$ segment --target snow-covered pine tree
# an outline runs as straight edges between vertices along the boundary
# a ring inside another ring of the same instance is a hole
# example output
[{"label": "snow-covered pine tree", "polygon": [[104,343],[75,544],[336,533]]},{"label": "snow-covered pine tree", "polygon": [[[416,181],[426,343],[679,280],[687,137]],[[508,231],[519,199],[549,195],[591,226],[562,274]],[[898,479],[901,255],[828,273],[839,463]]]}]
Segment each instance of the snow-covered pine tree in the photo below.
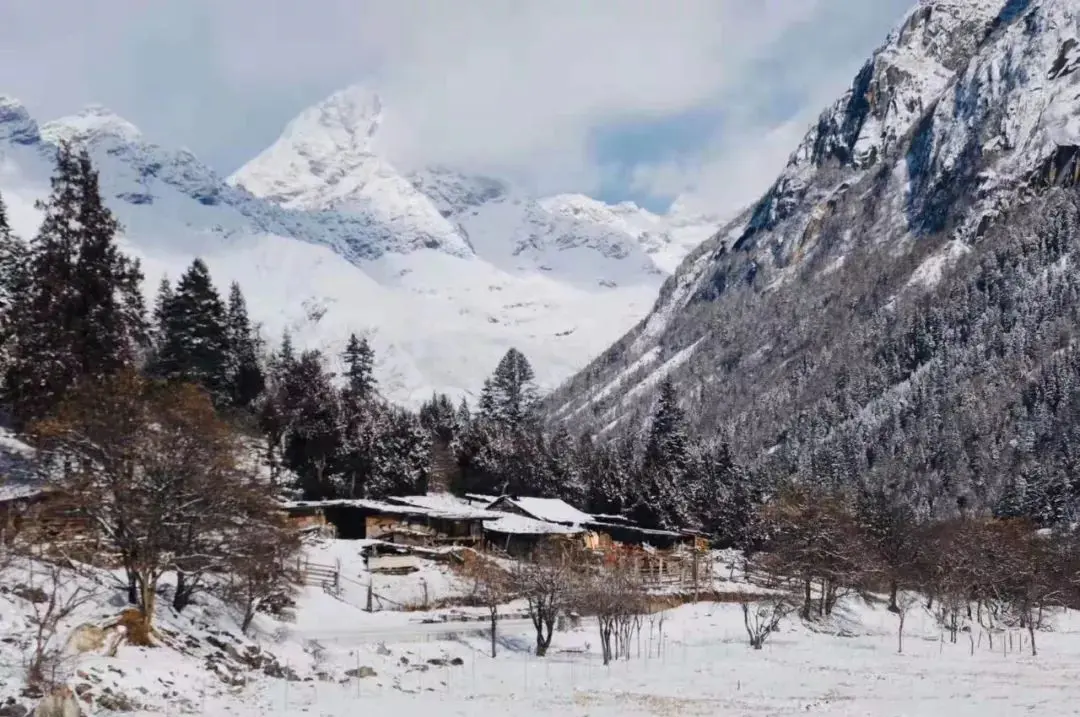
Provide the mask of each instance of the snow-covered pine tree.
[{"label": "snow-covered pine tree", "polygon": [[133,364],[146,337],[145,311],[139,286],[142,276],[138,263],[122,255],[114,244],[119,225],[101,200],[97,175],[85,151],[76,155],[67,145],[60,146],[49,199],[37,205],[46,215],[36,237],[31,241],[24,289],[16,299],[12,312],[12,357],[6,373],[5,390],[16,421],[24,422],[47,415],[75,383],[84,378],[99,379]]},{"label": "snow-covered pine tree", "polygon": [[227,372],[232,407],[247,409],[265,389],[266,381],[264,372],[259,360],[260,347],[257,333],[252,326],[249,319],[245,300],[238,282],[231,283],[226,319],[228,350],[228,363]]},{"label": "snow-covered pine tree", "polygon": [[339,472],[342,446],[342,411],[337,392],[332,383],[332,375],[324,370],[322,355],[317,351],[305,351],[297,360],[290,362],[283,376],[282,398],[287,414],[284,441],[284,464],[298,475],[299,487],[306,499],[314,500],[337,497],[335,485],[335,473]]},{"label": "snow-covered pine tree", "polygon": [[4,371],[10,362],[12,347],[12,336],[14,321],[13,306],[17,298],[26,288],[25,284],[29,250],[28,245],[13,233],[8,222],[5,204],[0,195],[0,372]]},{"label": "snow-covered pine tree", "polygon": [[537,412],[538,394],[534,371],[526,357],[517,348],[510,348],[500,361],[491,378],[490,384],[485,384],[485,391],[490,393],[492,418],[514,429],[518,429],[535,422]]},{"label": "snow-covered pine tree", "polygon": [[372,471],[365,489],[365,494],[369,497],[378,498],[393,495],[424,493],[427,489],[427,481],[430,470],[430,443],[427,433],[416,415],[402,409],[380,405],[382,420],[378,422],[379,434],[374,444]]},{"label": "snow-covered pine tree", "polygon": [[154,373],[169,380],[191,382],[202,386],[211,396],[216,406],[226,405],[230,399],[229,364],[229,345],[225,306],[212,282],[207,265],[200,259],[196,259],[180,279],[172,296],[165,306],[165,337],[159,349]]},{"label": "snow-covered pine tree", "polygon": [[678,405],[676,390],[670,378],[665,378],[660,385],[658,404],[653,416],[640,473],[636,499],[632,514],[637,521],[648,527],[672,528],[686,527],[692,523],[689,507],[692,479],[690,444],[687,434],[684,413]]},{"label": "snow-covered pine tree", "polygon": [[364,401],[374,396],[376,384],[374,377],[374,353],[369,344],[366,337],[360,339],[354,332],[350,336],[345,350],[342,355],[346,367],[345,376],[348,390],[356,400]]}]

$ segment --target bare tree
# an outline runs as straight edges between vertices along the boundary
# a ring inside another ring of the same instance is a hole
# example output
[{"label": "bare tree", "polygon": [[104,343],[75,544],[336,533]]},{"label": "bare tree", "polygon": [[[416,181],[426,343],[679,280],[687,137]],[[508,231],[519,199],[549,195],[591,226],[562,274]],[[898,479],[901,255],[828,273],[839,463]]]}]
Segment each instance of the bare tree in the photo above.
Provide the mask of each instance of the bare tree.
[{"label": "bare tree", "polygon": [[744,619],[744,625],[748,635],[750,647],[760,651],[771,634],[775,632],[783,619],[795,611],[797,604],[790,593],[783,591],[777,591],[772,594],[754,599],[748,594],[744,600],[740,603]]},{"label": "bare tree", "polygon": [[473,581],[473,597],[489,611],[491,657],[497,657],[497,626],[500,607],[513,599],[515,592],[511,574],[495,562],[475,553],[466,553],[467,556],[463,571],[466,576]]},{"label": "bare tree", "polygon": [[627,560],[617,559],[593,571],[580,573],[575,594],[575,605],[581,613],[596,616],[604,665],[620,656],[627,660],[630,655],[630,638],[635,628],[640,629],[642,615],[646,610],[646,594],[640,575]]},{"label": "bare tree", "polygon": [[28,583],[24,586],[23,595],[32,604],[28,620],[31,630],[30,644],[26,654],[27,664],[27,684],[44,691],[48,691],[63,683],[67,678],[63,671],[66,665],[62,646],[57,644],[56,639],[61,623],[78,610],[96,597],[96,592],[84,583],[72,579],[76,575],[64,562],[54,562],[43,560],[31,555],[28,560]]},{"label": "bare tree", "polygon": [[[874,553],[858,526],[843,495],[792,484],[764,511],[769,540],[766,554],[756,562],[761,570],[782,580],[797,579],[802,593],[801,617],[808,620],[816,611],[818,616],[829,616],[840,598],[848,591],[865,589],[866,583],[873,571],[872,557]],[[814,597],[815,586],[819,592],[815,611]]]},{"label": "bare tree", "polygon": [[903,638],[906,619],[910,611],[917,606],[921,604],[922,598],[917,593],[905,591],[895,594],[891,594],[889,609],[897,614],[898,618],[898,653],[903,653]]},{"label": "bare tree", "polygon": [[301,547],[300,537],[284,521],[270,516],[257,521],[248,521],[240,539],[233,544],[230,566],[230,574],[223,586],[225,598],[241,612],[241,632],[248,632],[256,614],[261,611],[282,616],[291,603],[302,580],[296,559]]},{"label": "bare tree", "polygon": [[[253,475],[237,468],[237,443],[230,427],[218,418],[206,393],[193,385],[156,383],[133,373],[124,373],[74,389],[51,417],[32,427],[48,476],[69,502],[69,512],[83,521],[86,530],[105,548],[116,552],[128,576],[129,597],[140,606],[150,635],[159,583],[172,570],[181,575],[228,571],[234,550],[253,520],[260,520],[272,507]],[[191,583],[181,579],[179,587],[187,600]]]},{"label": "bare tree", "polygon": [[575,573],[581,563],[576,551],[563,546],[546,546],[535,551],[531,561],[519,563],[510,573],[514,592],[526,600],[530,617],[536,632],[536,656],[544,656],[550,646],[556,620],[566,609],[571,599],[575,581]]}]

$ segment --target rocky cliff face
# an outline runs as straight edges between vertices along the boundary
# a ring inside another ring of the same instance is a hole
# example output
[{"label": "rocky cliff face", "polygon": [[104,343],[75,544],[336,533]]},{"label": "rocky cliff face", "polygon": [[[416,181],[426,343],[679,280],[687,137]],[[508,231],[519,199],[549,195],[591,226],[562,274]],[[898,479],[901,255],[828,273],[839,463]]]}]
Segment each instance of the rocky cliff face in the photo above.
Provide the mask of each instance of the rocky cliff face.
[{"label": "rocky cliff face", "polygon": [[[857,423],[866,434],[868,417],[911,388],[912,373],[881,370],[881,350],[899,330],[949,286],[976,294],[986,287],[972,282],[983,259],[1025,244],[1014,233],[1037,230],[1032,207],[1058,207],[1078,179],[1080,135],[1080,6],[1068,0],[921,0],[856,75],[849,91],[821,114],[768,192],[749,210],[692,253],[666,284],[651,314],[548,400],[551,419],[608,432],[639,424],[659,377],[675,376],[699,432],[728,435],[750,461],[790,450],[801,456],[843,426]],[[962,329],[944,325],[919,367],[946,360],[936,351],[961,350]],[[842,408],[835,406],[837,383],[859,387]],[[986,334],[1002,340],[1000,326]]]}]

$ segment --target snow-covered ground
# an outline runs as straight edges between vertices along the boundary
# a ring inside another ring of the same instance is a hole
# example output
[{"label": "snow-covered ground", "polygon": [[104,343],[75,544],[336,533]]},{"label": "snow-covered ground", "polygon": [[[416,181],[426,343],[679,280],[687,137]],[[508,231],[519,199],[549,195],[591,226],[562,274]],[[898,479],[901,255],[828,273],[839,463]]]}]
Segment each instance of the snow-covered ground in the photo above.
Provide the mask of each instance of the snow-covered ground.
[{"label": "snow-covered ground", "polygon": [[[82,655],[67,664],[72,687],[91,696],[88,714],[113,714],[103,707],[123,695],[140,716],[191,714],[245,717],[375,715],[492,717],[506,715],[621,717],[684,715],[946,715],[950,717],[1075,714],[1080,691],[1080,616],[1072,612],[1054,615],[1054,630],[1037,633],[1039,655],[1033,658],[1025,631],[994,634],[993,645],[978,628],[952,644],[926,612],[915,607],[907,617],[903,654],[897,652],[897,615],[854,599],[843,602],[830,620],[806,624],[789,618],[759,652],[749,649],[738,604],[700,603],[674,608],[643,621],[640,635],[631,640],[631,657],[603,667],[595,627],[591,620],[557,634],[547,658],[532,656],[532,626],[517,618],[501,622],[497,658],[491,658],[484,623],[431,623],[440,613],[382,611],[370,614],[313,586],[299,596],[295,623],[258,616],[253,638],[241,637],[231,611],[209,595],[178,616],[161,606],[157,623],[171,645],[151,649],[122,646],[116,656]],[[18,696],[30,604],[19,585],[32,581],[25,570],[7,571],[0,597],[0,699]],[[63,635],[81,622],[105,622],[123,607],[115,588],[80,577],[66,584],[96,586],[96,598],[65,622]],[[369,578],[345,541],[328,541],[311,548],[310,558],[336,559],[361,582]],[[405,592],[420,579],[435,580],[439,567],[408,576],[385,577],[381,590]]]}]

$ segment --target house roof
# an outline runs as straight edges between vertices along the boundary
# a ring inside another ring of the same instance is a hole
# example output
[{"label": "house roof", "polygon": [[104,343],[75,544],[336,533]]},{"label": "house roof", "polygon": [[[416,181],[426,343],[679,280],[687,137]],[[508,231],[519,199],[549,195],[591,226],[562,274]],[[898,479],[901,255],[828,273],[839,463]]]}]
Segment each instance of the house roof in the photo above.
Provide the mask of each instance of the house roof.
[{"label": "house roof", "polygon": [[[403,499],[393,499],[400,502],[381,501],[366,499],[335,499],[319,501],[289,501],[281,503],[285,510],[293,509],[338,507],[351,507],[388,515],[424,516],[452,520],[480,520],[498,518],[501,514],[489,511],[481,510],[465,505],[456,508],[448,505],[439,506],[435,501],[428,507],[414,504]],[[417,496],[413,498],[422,499],[426,496]]]},{"label": "house roof", "polygon": [[390,497],[386,498],[386,502],[398,505],[420,508],[436,512],[443,516],[459,516],[463,519],[469,518],[476,519],[498,519],[502,514],[495,511],[491,511],[479,508],[462,499],[447,493],[431,493],[424,495]]},{"label": "house roof", "polygon": [[497,510],[497,505],[504,501],[514,506],[532,518],[539,521],[579,526],[593,521],[593,517],[579,510],[559,499],[553,499],[505,496],[498,499],[488,506],[488,510]]},{"label": "house roof", "polygon": [[551,523],[513,514],[503,514],[503,516],[495,520],[484,521],[483,526],[485,530],[499,533],[521,535],[574,535],[584,531],[580,528]]}]

